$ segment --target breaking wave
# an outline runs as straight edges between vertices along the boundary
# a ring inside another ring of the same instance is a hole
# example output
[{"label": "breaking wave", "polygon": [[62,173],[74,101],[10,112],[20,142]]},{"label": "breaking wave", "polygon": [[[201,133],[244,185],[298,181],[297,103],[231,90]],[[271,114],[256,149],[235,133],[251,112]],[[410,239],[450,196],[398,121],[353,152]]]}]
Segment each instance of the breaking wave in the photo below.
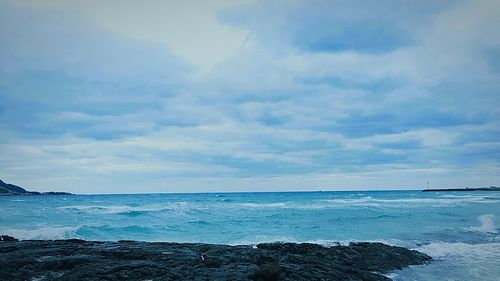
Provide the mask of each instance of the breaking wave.
[{"label": "breaking wave", "polygon": [[434,242],[417,248],[417,250],[425,253],[435,258],[443,258],[453,256],[456,258],[480,260],[485,260],[489,261],[494,260],[500,260],[500,243],[486,243],[478,244],[460,243],[462,242],[454,243],[438,242]]},{"label": "breaking wave", "polygon": [[81,211],[91,213],[113,214],[117,214],[133,216],[138,215],[156,212],[185,212],[195,210],[203,210],[207,208],[199,206],[194,206],[186,202],[175,202],[177,203],[162,204],[158,204],[139,206],[113,205],[104,206],[102,205],[81,205],[67,206],[59,207],[59,209],[65,209]]},{"label": "breaking wave", "polygon": [[280,202],[278,203],[244,203],[236,204],[241,207],[254,208],[281,208],[290,207],[285,203]]},{"label": "breaking wave", "polygon": [[76,233],[80,227],[38,227],[40,228],[28,229],[19,229],[15,228],[9,229],[0,229],[0,233],[7,235],[9,235],[21,240],[35,240],[60,239],[79,238]]},{"label": "breaking wave", "polygon": [[495,234],[498,233],[494,223],[494,215],[492,214],[485,214],[478,217],[478,221],[480,222],[480,225],[467,228],[468,231],[473,231],[478,232]]},{"label": "breaking wave", "polygon": [[411,198],[389,199],[381,199],[369,197],[358,198],[352,199],[323,199],[322,201],[334,204],[343,205],[368,206],[380,206],[384,205],[409,206],[407,207],[415,206],[419,207],[423,205],[435,205],[439,206],[444,205],[452,205],[468,203],[500,203],[500,200],[493,198],[488,198],[481,196],[463,196],[459,197],[437,198]]}]

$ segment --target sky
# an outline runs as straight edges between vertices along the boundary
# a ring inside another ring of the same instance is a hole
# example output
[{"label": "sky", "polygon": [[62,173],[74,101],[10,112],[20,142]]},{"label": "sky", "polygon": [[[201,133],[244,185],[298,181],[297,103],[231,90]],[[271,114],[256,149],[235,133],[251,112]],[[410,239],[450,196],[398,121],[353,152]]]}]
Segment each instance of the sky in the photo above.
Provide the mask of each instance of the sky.
[{"label": "sky", "polygon": [[54,190],[81,193],[144,193],[169,192],[420,189],[428,185],[435,188],[500,185],[500,1],[474,0],[430,1],[416,0],[344,1],[291,0],[287,1],[241,0],[205,1],[124,1],[0,0],[0,178],[31,190]]}]

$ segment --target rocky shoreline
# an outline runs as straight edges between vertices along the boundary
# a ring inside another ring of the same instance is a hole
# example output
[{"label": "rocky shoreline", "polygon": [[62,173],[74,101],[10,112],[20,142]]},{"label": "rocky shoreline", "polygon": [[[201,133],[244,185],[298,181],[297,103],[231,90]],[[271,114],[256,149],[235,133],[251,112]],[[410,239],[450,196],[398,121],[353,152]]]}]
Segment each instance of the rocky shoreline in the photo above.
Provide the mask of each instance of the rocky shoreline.
[{"label": "rocky shoreline", "polygon": [[264,281],[273,280],[391,280],[383,274],[412,265],[426,264],[432,258],[419,252],[380,243],[352,243],[347,246],[324,247],[316,244],[274,243],[235,246],[191,243],[178,243],[123,241],[113,242],[87,241],[75,239],[63,240],[29,240],[19,241],[9,236],[0,236],[0,280],[164,280],[260,280]]}]

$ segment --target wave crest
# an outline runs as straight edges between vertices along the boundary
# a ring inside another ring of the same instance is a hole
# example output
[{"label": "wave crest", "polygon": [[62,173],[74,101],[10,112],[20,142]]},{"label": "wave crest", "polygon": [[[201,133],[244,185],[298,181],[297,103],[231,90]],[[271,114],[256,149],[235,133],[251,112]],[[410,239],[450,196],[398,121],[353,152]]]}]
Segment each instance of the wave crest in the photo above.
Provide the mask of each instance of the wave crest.
[{"label": "wave crest", "polygon": [[494,215],[492,214],[485,214],[478,217],[480,224],[479,226],[475,226],[467,228],[467,230],[472,231],[486,233],[497,234],[498,232],[495,226],[494,221]]},{"label": "wave crest", "polygon": [[46,240],[59,239],[82,238],[75,234],[80,227],[40,227],[33,229],[0,229],[0,233],[7,235],[9,235],[21,240]]}]

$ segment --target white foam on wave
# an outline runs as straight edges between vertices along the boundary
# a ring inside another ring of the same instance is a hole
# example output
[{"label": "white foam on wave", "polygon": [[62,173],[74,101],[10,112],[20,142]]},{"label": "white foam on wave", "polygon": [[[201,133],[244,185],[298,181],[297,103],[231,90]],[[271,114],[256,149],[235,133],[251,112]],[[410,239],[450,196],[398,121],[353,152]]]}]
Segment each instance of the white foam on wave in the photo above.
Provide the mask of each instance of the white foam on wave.
[{"label": "white foam on wave", "polygon": [[356,204],[371,203],[379,201],[370,196],[366,196],[366,197],[357,198],[345,199],[322,199],[318,201],[323,202],[340,204]]},{"label": "white foam on wave", "polygon": [[285,242],[295,243],[299,243],[299,241],[292,237],[286,236],[272,236],[260,235],[256,235],[254,236],[248,237],[228,243],[230,245],[255,245],[263,243]]},{"label": "white foam on wave", "polygon": [[307,243],[316,244],[320,245],[324,247],[332,247],[340,245],[346,246],[347,245],[354,241],[340,241],[334,240],[316,239],[318,240],[313,240],[301,241],[301,243]]},{"label": "white foam on wave", "polygon": [[358,198],[345,198],[323,199],[307,202],[284,202],[262,203],[244,203],[236,204],[237,207],[256,208],[271,208],[294,209],[301,209],[308,210],[334,208],[343,208],[347,206],[376,207],[414,207],[431,206],[433,207],[458,205],[470,203],[483,203],[485,204],[500,203],[500,200],[493,198],[481,196],[459,196],[449,197],[427,198],[400,198],[396,199],[374,198],[370,196],[366,196]]},{"label": "white foam on wave", "polygon": [[58,239],[79,238],[79,236],[75,234],[79,227],[38,227],[40,228],[28,229],[15,229],[17,228],[9,229],[0,229],[0,233],[14,237],[21,240],[45,240]]},{"label": "white foam on wave", "polygon": [[494,234],[498,233],[494,223],[494,215],[492,214],[485,214],[478,217],[480,224],[479,226],[468,227],[466,230],[471,231],[486,233],[490,233]]},{"label": "white foam on wave", "polygon": [[415,248],[415,250],[426,253],[435,259],[429,264],[417,266],[411,266],[399,271],[393,272],[389,277],[396,281],[413,280],[460,280],[464,281],[469,280],[497,281],[500,275],[500,271],[498,265],[498,260],[500,260],[500,243],[488,243],[472,244],[460,242],[451,243],[441,242],[434,242]]},{"label": "white foam on wave", "polygon": [[417,244],[412,241],[406,241],[395,239],[388,239],[366,240],[356,240],[352,239],[348,240],[340,240],[318,239],[312,240],[296,239],[295,237],[287,236],[274,236],[260,235],[256,235],[251,237],[247,237],[243,239],[233,241],[228,245],[256,245],[262,243],[307,243],[320,245],[324,247],[347,246],[352,243],[363,242],[378,243],[382,243],[388,245],[410,248],[414,247]]},{"label": "white foam on wave", "polygon": [[176,203],[157,204],[138,206],[116,205],[79,205],[67,206],[59,207],[59,209],[69,209],[82,211],[94,213],[115,214],[127,213],[134,212],[150,212],[173,211],[185,211],[195,209],[204,209],[198,207],[192,206],[187,202],[174,202]]},{"label": "white foam on wave", "polygon": [[275,203],[240,203],[236,205],[242,207],[255,208],[283,208],[287,207],[287,204],[282,202],[279,202]]},{"label": "white foam on wave", "polygon": [[452,204],[473,203],[500,203],[500,200],[488,199],[482,196],[465,196],[463,197],[437,198],[412,198],[390,199],[380,199],[376,198],[368,197],[349,199],[324,199],[320,201],[336,204],[345,205],[371,206],[372,205],[404,205],[409,206],[414,205],[418,206],[425,205],[448,205]]},{"label": "white foam on wave", "polygon": [[471,244],[458,242],[456,243],[435,242],[422,246],[416,249],[435,258],[457,257],[465,259],[476,260],[490,260],[494,258],[493,262],[494,260],[500,260],[500,243],[493,243]]},{"label": "white foam on wave", "polygon": [[414,241],[405,241],[397,239],[374,239],[357,240],[353,239],[345,240],[330,240],[316,239],[318,240],[313,240],[301,241],[304,243],[308,243],[317,244],[321,245],[325,247],[330,247],[339,245],[346,246],[352,243],[368,242],[371,243],[382,243],[387,245],[403,247],[410,248],[414,247],[417,243]]}]

